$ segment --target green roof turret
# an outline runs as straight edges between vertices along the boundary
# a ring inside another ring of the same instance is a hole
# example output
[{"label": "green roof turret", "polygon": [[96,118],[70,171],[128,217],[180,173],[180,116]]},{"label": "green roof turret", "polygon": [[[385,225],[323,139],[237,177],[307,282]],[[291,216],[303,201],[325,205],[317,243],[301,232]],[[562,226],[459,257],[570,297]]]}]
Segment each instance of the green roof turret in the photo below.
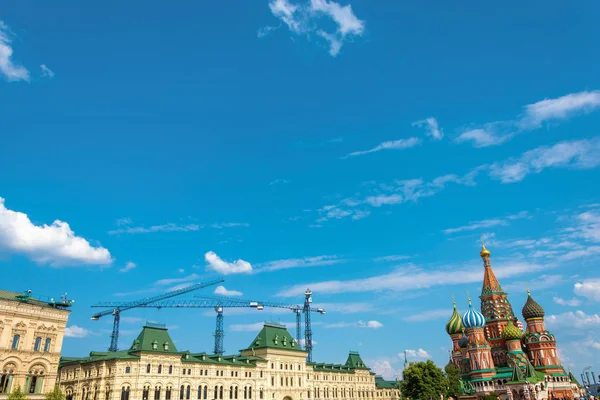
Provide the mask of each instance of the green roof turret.
[{"label": "green roof turret", "polygon": [[446,325],[446,331],[449,335],[460,334],[463,330],[462,318],[461,317],[457,310],[456,304],[454,301],[453,308],[453,312],[451,316]]},{"label": "green roof turret", "polygon": [[522,336],[522,332],[520,331],[518,327],[513,324],[512,320],[509,320],[509,321],[507,325],[504,329],[501,335],[503,339],[507,341],[514,340],[520,340]]}]

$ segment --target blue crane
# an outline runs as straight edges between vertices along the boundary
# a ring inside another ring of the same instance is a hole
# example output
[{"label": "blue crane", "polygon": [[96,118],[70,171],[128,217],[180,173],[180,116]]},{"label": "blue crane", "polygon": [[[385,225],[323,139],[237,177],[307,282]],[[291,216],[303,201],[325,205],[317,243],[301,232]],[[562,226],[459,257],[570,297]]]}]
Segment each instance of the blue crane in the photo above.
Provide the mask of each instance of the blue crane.
[{"label": "blue crane", "polygon": [[111,335],[111,341],[109,349],[110,352],[116,352],[118,348],[118,343],[120,319],[120,314],[124,311],[145,306],[145,305],[170,298],[174,297],[220,283],[224,282],[223,278],[213,281],[191,285],[180,289],[171,291],[163,294],[135,301],[118,303],[110,302],[105,302],[94,305],[91,307],[101,307],[103,308],[110,307],[111,309],[94,314],[91,319],[94,320],[98,320],[102,317],[108,315],[114,315],[113,329]]},{"label": "blue crane", "polygon": [[[264,302],[251,300],[235,299],[224,297],[204,297],[203,295],[201,300],[173,300],[146,302],[137,306],[137,308],[154,308],[158,309],[167,308],[212,308],[217,312],[214,349],[214,354],[224,354],[223,342],[224,336],[224,328],[223,330],[224,319],[223,308],[254,308],[262,311],[265,307],[290,309],[296,316],[296,335],[298,343],[300,343],[301,333],[301,314],[305,312],[305,320],[308,313],[315,312],[321,314],[326,314],[325,310],[321,308],[316,308],[299,305],[271,302]],[[110,307],[116,309],[124,306],[128,303],[110,302],[104,302],[92,307]],[[306,346],[307,340],[312,340],[312,332],[310,329],[310,316],[306,323],[309,334],[305,340],[305,347],[307,351],[312,350],[312,346]]]}]

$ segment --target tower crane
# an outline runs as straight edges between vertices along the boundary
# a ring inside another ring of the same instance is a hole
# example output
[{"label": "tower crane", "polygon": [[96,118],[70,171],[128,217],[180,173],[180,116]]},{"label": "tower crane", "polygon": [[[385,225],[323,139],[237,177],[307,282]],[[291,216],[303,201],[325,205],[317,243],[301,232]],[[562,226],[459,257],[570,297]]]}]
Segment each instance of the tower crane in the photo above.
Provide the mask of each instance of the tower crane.
[{"label": "tower crane", "polygon": [[[158,309],[167,308],[212,308],[217,312],[216,327],[214,335],[215,339],[214,348],[214,354],[224,354],[223,345],[224,332],[223,325],[224,319],[223,308],[254,308],[261,311],[265,307],[290,309],[296,316],[296,335],[298,343],[301,336],[301,314],[305,312],[305,320],[308,313],[315,312],[321,314],[326,314],[325,310],[321,308],[315,308],[297,305],[272,302],[265,302],[250,300],[234,299],[223,297],[204,297],[200,300],[171,300],[147,302],[143,304],[139,304],[136,308],[154,308]],[[110,302],[104,302],[91,307],[110,307],[116,309],[124,306],[128,303]],[[312,339],[312,333],[310,329],[310,316],[307,323],[311,341]],[[306,344],[309,339],[308,334],[305,340]],[[305,345],[307,352],[309,347]]]},{"label": "tower crane", "polygon": [[111,335],[111,341],[109,349],[110,352],[116,352],[118,348],[118,343],[120,319],[120,314],[124,311],[145,306],[145,305],[170,298],[174,297],[220,283],[224,282],[223,278],[209,282],[199,283],[176,290],[171,291],[163,294],[135,301],[118,303],[106,302],[97,304],[92,306],[93,307],[112,308],[95,314],[90,318],[93,320],[99,320],[102,316],[113,315],[114,319],[113,324],[113,329]]}]

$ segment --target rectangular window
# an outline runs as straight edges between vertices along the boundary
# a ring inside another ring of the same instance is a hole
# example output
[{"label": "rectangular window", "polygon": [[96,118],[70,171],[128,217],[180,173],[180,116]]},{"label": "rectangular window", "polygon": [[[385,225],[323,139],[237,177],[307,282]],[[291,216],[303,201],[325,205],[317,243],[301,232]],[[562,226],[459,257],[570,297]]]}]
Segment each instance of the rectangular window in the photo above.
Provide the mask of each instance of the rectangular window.
[{"label": "rectangular window", "polygon": [[36,337],[34,347],[34,351],[40,351],[42,338],[40,337]]},{"label": "rectangular window", "polygon": [[50,350],[51,340],[50,338],[46,338],[45,341],[44,350],[45,352],[49,352]]},{"label": "rectangular window", "polygon": [[171,388],[169,387],[167,387],[166,392],[165,400],[171,400]]},{"label": "rectangular window", "polygon": [[12,349],[18,349],[20,337],[21,336],[17,334],[13,336],[12,347]]}]

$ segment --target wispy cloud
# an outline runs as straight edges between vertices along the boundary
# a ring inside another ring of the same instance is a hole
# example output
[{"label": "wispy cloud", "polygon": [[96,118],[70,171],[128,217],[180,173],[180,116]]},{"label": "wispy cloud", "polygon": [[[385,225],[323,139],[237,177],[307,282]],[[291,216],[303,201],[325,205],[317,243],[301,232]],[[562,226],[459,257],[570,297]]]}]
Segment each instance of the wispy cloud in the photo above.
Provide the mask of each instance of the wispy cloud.
[{"label": "wispy cloud", "polygon": [[222,229],[226,228],[249,227],[248,223],[231,222],[227,223],[213,223],[208,225],[190,224],[180,224],[170,223],[159,225],[154,225],[146,227],[142,226],[128,226],[133,222],[128,218],[123,218],[116,221],[116,223],[120,228],[108,231],[108,234],[112,235],[125,234],[138,234],[162,232],[190,232],[197,231],[204,228]]},{"label": "wispy cloud", "polygon": [[216,253],[210,251],[205,254],[205,260],[207,263],[207,269],[215,271],[223,275],[237,274],[244,273],[252,273],[253,269],[250,263],[241,259],[236,260],[232,262],[227,262],[221,259]]},{"label": "wispy cloud", "polygon": [[34,225],[27,214],[5,208],[5,199],[0,197],[0,248],[6,251],[25,255],[38,264],[48,264],[52,266],[108,265],[113,262],[110,252],[105,248],[99,245],[94,246],[84,238],[76,235],[67,222],[56,220],[50,225]]},{"label": "wispy cloud", "polygon": [[[350,5],[343,6],[336,2],[331,0],[309,0],[297,3],[293,3],[288,0],[270,0],[269,7],[273,15],[282,21],[289,29],[294,34],[310,37],[312,35],[316,35],[324,39],[329,44],[329,53],[333,56],[337,56],[344,42],[348,39],[363,35],[365,22],[357,18]],[[325,31],[321,23],[322,18],[333,22],[336,27],[335,31]]]},{"label": "wispy cloud", "polygon": [[355,327],[359,328],[378,329],[383,327],[383,324],[381,322],[374,320],[364,321],[360,320],[355,322],[342,322],[324,325],[325,328],[342,328]]},{"label": "wispy cloud", "polygon": [[126,263],[124,267],[119,270],[119,272],[123,272],[122,273],[130,271],[135,268],[136,268],[137,265],[134,263],[130,261]]},{"label": "wispy cloud", "polygon": [[224,287],[224,286],[221,285],[214,289],[214,294],[231,297],[236,296],[242,296],[243,294],[242,292],[234,290],[229,290]]},{"label": "wispy cloud", "polygon": [[13,50],[12,46],[11,46],[13,34],[7,25],[0,19],[0,74],[3,75],[6,80],[10,82],[19,81],[24,81],[28,82],[30,79],[29,71],[24,67],[16,63],[12,60]]},{"label": "wispy cloud", "polygon": [[[405,350],[406,352],[407,357],[411,359],[427,359],[431,358],[431,357],[430,353],[423,349],[420,348],[416,350],[410,349]],[[402,357],[405,355],[403,354],[399,354],[398,357]]]},{"label": "wispy cloud", "polygon": [[546,123],[569,119],[574,116],[588,113],[600,108],[600,90],[594,90],[568,94],[554,99],[546,99],[525,106],[522,114],[514,120],[493,122],[465,130],[455,141],[460,142],[472,142],[475,147],[483,147],[497,145],[506,142],[518,134],[540,128]]},{"label": "wispy cloud", "polygon": [[280,26],[266,26],[259,28],[257,31],[257,37],[260,38],[267,36],[273,32],[273,31],[277,30]]},{"label": "wispy cloud", "polygon": [[390,255],[386,256],[382,256],[373,258],[373,261],[380,262],[385,262],[400,261],[408,259],[412,258],[410,257],[412,256],[402,255]]},{"label": "wispy cloud", "polygon": [[495,163],[490,166],[490,177],[499,180],[503,183],[512,183],[522,181],[528,174],[537,174],[548,168],[559,168],[588,169],[597,167],[600,163],[600,138],[596,138],[570,141],[564,141],[551,146],[542,146],[524,153],[519,158],[509,159],[500,163]]},{"label": "wispy cloud", "polygon": [[416,137],[411,137],[411,138],[388,141],[383,142],[376,146],[370,149],[361,151],[356,151],[348,154],[344,158],[352,157],[367,154],[377,152],[384,150],[400,150],[414,147],[420,144],[421,140]]},{"label": "wispy cloud", "polygon": [[[454,267],[429,271],[413,266],[400,268],[390,273],[358,279],[344,280],[335,280],[298,284],[279,291],[276,295],[282,297],[294,297],[302,294],[307,287],[316,292],[322,292],[330,294],[389,291],[394,292],[401,291],[405,292],[440,286],[447,286],[478,282],[481,280],[481,269],[472,267],[459,269]],[[509,278],[548,269],[548,266],[524,262],[516,262],[503,265],[502,269],[495,272],[499,278]]]},{"label": "wispy cloud", "polygon": [[579,306],[582,304],[581,300],[574,298],[570,300],[568,300],[558,297],[553,297],[553,301],[557,304],[565,306],[572,306],[574,307]]},{"label": "wispy cloud", "polygon": [[[233,332],[256,332],[260,331],[263,327],[265,323],[263,322],[255,322],[257,323],[243,324],[233,324],[229,326],[229,330]],[[280,322],[276,322],[285,326],[289,329],[295,327],[295,322]]]},{"label": "wispy cloud", "polygon": [[256,272],[267,272],[287,269],[321,266],[337,264],[346,261],[334,255],[322,255],[320,256],[276,260],[258,264],[257,267]]},{"label": "wispy cloud", "polygon": [[200,276],[197,274],[191,274],[189,275],[184,277],[178,278],[168,278],[157,280],[154,284],[154,285],[163,286],[171,285],[181,283],[193,281],[200,279]]},{"label": "wispy cloud", "polygon": [[575,328],[595,328],[600,327],[600,315],[596,314],[587,314],[580,310],[573,312],[569,312],[557,315],[551,315],[546,317],[547,324],[551,327],[559,327],[572,329]]},{"label": "wispy cloud", "polygon": [[275,185],[285,184],[290,183],[290,180],[284,179],[276,179],[274,180],[269,182],[269,184],[270,186]]},{"label": "wispy cloud", "polygon": [[446,318],[450,318],[451,312],[449,308],[444,309],[439,309],[423,311],[416,314],[404,317],[403,320],[409,322],[419,322],[428,321]]},{"label": "wispy cloud", "polygon": [[412,123],[412,126],[424,127],[427,135],[434,139],[438,140],[442,139],[444,135],[443,130],[439,128],[438,121],[434,117],[430,117],[423,120],[417,121]]},{"label": "wispy cloud", "polygon": [[528,211],[522,211],[522,212],[505,217],[501,218],[496,218],[477,221],[473,221],[466,225],[454,228],[443,229],[445,230],[441,231],[446,234],[452,234],[462,232],[488,228],[500,226],[505,226],[509,225],[510,221],[515,220],[527,218],[529,217]]},{"label": "wispy cloud", "polygon": [[42,77],[47,77],[51,79],[55,76],[54,72],[44,64],[40,65],[40,66]]}]

